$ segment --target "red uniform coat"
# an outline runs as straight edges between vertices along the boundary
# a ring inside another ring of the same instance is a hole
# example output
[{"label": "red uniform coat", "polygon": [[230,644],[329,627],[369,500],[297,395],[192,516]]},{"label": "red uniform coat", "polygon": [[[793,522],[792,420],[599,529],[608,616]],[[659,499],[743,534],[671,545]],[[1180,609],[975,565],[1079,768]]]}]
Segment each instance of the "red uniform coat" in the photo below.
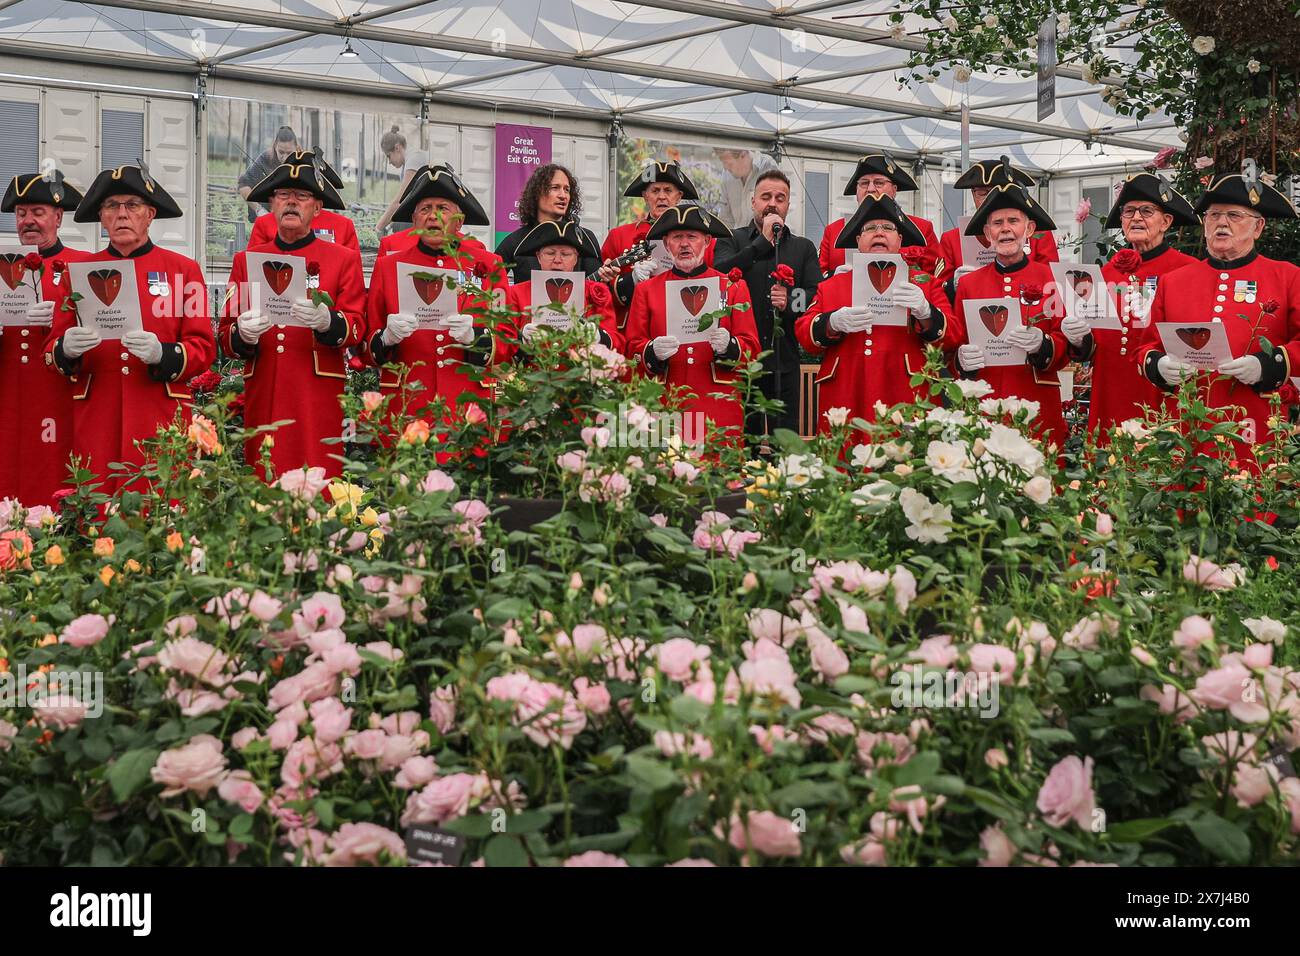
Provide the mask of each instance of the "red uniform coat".
[{"label": "red uniform coat", "polygon": [[[490,329],[476,321],[476,340],[469,349],[456,344],[445,330],[418,329],[394,347],[384,346],[381,337],[390,315],[398,312],[397,263],[412,263],[430,268],[460,269],[469,281],[476,270],[486,274],[471,281],[505,300],[505,271],[500,258],[480,245],[462,246],[455,257],[419,243],[409,249],[379,258],[373,271],[367,301],[366,330],[362,353],[367,362],[380,367],[380,391],[387,396],[399,394],[403,376],[385,365],[396,362],[408,366],[407,385],[419,384],[420,390],[410,390],[390,407],[390,418],[380,440],[388,442],[412,419],[419,418],[432,423],[432,412],[425,407],[441,395],[452,414],[456,411],[460,394],[467,392],[486,398],[491,394],[488,382],[477,382],[470,376],[474,366],[489,366],[499,359],[499,346]],[[458,291],[458,309],[465,314],[484,316],[492,304],[476,292]]]},{"label": "red uniform coat", "polygon": [[[192,392],[182,383],[210,367],[216,355],[206,285],[200,266],[192,259],[148,242],[129,256],[135,265],[143,330],[155,333],[163,345],[163,358],[157,365],[147,366],[114,340],[106,340],[73,362],[63,355],[62,335],[77,322],[75,310],[62,308],[70,293],[66,282],[60,284],[53,325],[45,347],[45,362],[51,369],[68,377],[73,391],[73,455],[89,459],[88,468],[101,479],[100,491],[110,494],[126,483],[108,473],[111,461],[139,465],[145,458],[134,442],[153,437],[160,427],[169,425],[179,412],[183,423],[189,423]],[[85,258],[90,261],[114,261],[123,258],[111,247]],[[155,285],[151,293],[149,274],[164,277],[166,286]]]},{"label": "red uniform coat", "polygon": [[[944,267],[937,277],[942,282],[946,282],[963,263],[961,247],[961,237],[957,228],[946,230],[939,241],[940,255]],[[1060,261],[1058,250],[1052,231],[1036,232],[1030,237],[1030,261],[1048,263]]]},{"label": "red uniform coat", "polygon": [[[349,218],[334,211],[321,209],[311,221],[310,226],[319,239],[336,243],[360,253],[359,242],[353,221]],[[246,248],[251,250],[255,247],[273,242],[278,232],[278,225],[274,215],[267,213],[258,217],[250,234]]]},{"label": "red uniform coat", "polygon": [[[605,346],[622,355],[627,341],[619,329],[608,287],[592,280],[587,280],[585,292],[585,315],[597,321],[600,333],[599,340]],[[498,345],[497,357],[500,362],[514,358],[520,349],[512,343],[522,341],[520,331],[531,321],[532,291],[531,280],[511,285],[508,290],[507,305],[513,316],[499,327],[505,341]],[[601,305],[595,305],[597,299],[603,300]]]},{"label": "red uniform coat", "polygon": [[[840,218],[829,224],[825,230],[819,248],[819,262],[824,274],[829,276],[846,261],[846,249],[836,247],[836,243],[846,223],[846,218]],[[909,256],[922,256],[926,258],[935,259],[943,257],[939,243],[932,224],[925,218],[909,215],[908,217],[917,227],[925,238],[925,247],[904,247],[900,252]]]},{"label": "red uniform coat", "polygon": [[[1160,323],[1220,318],[1225,326],[1233,357],[1255,354],[1261,358],[1264,379],[1252,387],[1227,376],[1214,375],[1208,388],[1202,387],[1204,401],[1212,408],[1241,407],[1225,417],[1242,422],[1247,441],[1235,443],[1238,459],[1253,460],[1250,445],[1269,440],[1269,394],[1286,382],[1293,369],[1300,368],[1300,267],[1252,254],[1227,263],[1216,260],[1196,261],[1179,270],[1176,279],[1159,283],[1152,306],[1151,319],[1139,346],[1138,360],[1147,378],[1167,392],[1177,391],[1166,386],[1156,367],[1164,351],[1159,334]],[[1165,398],[1166,408],[1176,415],[1176,398],[1171,394]],[[1263,353],[1263,337],[1275,348],[1272,354]]]},{"label": "red uniform coat", "polygon": [[[697,413],[737,439],[743,431],[744,414],[743,397],[736,385],[742,379],[734,367],[756,357],[761,350],[751,310],[737,311],[734,306],[751,301],[745,282],[731,282],[723,276],[720,283],[725,301],[732,308],[719,321],[733,336],[730,352],[718,357],[707,342],[684,344],[664,363],[655,358],[649,347],[653,339],[666,334],[666,281],[687,278],[703,278],[723,275],[707,265],[689,276],[672,269],[637,285],[633,297],[627,324],[627,353],[643,371],[661,377],[670,388],[686,388],[680,399],[683,416]],[[686,429],[686,436],[695,442],[703,441],[704,435],[692,426]]]},{"label": "red uniform coat", "polygon": [[[1145,378],[1137,359],[1138,344],[1150,322],[1150,315],[1142,319],[1129,317],[1124,294],[1117,292],[1115,298],[1122,329],[1094,329],[1079,350],[1071,348],[1072,357],[1091,360],[1092,366],[1089,430],[1094,433],[1099,444],[1105,444],[1111,429],[1124,420],[1142,417],[1142,406],[1159,407],[1163,400],[1162,393]],[[1102,274],[1109,287],[1145,285],[1149,278],[1155,278],[1159,289],[1160,277],[1198,260],[1163,244],[1143,255],[1140,265],[1131,271],[1120,271],[1112,261],[1103,266]]]},{"label": "red uniform coat", "polygon": [[[247,306],[247,262],[245,253],[238,253],[233,262],[219,329],[219,341],[227,354],[244,359],[245,427],[252,428],[289,419],[292,423],[276,429],[270,455],[274,474],[261,476],[269,482],[283,472],[302,467],[322,467],[330,477],[341,474],[343,448],[337,441],[326,445],[323,440],[342,436],[343,416],[339,401],[346,384],[345,349],[360,342],[364,326],[365,287],[359,254],[344,246],[318,239],[313,235],[291,244],[276,238],[272,243],[251,248],[248,252],[293,254],[319,266],[319,290],[331,296],[335,321],[323,334],[304,327],[272,325],[252,347],[239,336],[236,319]],[[245,442],[246,461],[260,472],[260,448],[263,437],[259,435]]]},{"label": "red uniform coat", "polygon": [[875,325],[871,332],[835,333],[829,327],[829,314],[840,308],[852,305],[852,274],[844,273],[822,281],[808,311],[796,320],[795,331],[800,345],[807,351],[822,358],[817,380],[818,430],[830,430],[824,412],[835,407],[849,408],[851,417],[874,421],[877,400],[887,406],[914,401],[919,393],[910,384],[911,376],[925,368],[925,347],[934,344],[947,351],[955,347],[958,328],[952,320],[952,306],[941,284],[931,277],[918,281],[927,274],[912,268],[910,276],[943,319],[923,334],[914,320],[906,327]]},{"label": "red uniform coat", "polygon": [[[381,238],[377,253],[380,257],[412,248],[417,244],[419,237],[413,234],[413,228],[404,231],[390,234]],[[472,235],[459,234],[460,247],[467,252],[473,249],[487,250],[485,246]]]},{"label": "red uniform coat", "polygon": [[[601,250],[601,262],[621,256],[640,240],[645,240],[654,221],[645,220],[615,226],[607,236]],[[632,266],[623,266],[619,278],[609,284],[614,297],[614,306],[619,329],[625,329],[635,287],[632,277]],[[705,265],[713,268],[716,239],[710,236],[705,251]]]},{"label": "red uniform coat", "polygon": [[1026,259],[1007,269],[994,262],[962,277],[958,282],[954,308],[954,324],[961,328],[955,342],[959,345],[969,343],[965,320],[964,301],[971,299],[1014,298],[1020,302],[1021,315],[1026,325],[1037,326],[1044,334],[1044,342],[1033,364],[983,368],[974,376],[994,386],[990,397],[1016,397],[1037,402],[1040,410],[1032,423],[1033,434],[1045,444],[1055,443],[1059,452],[1064,446],[1066,431],[1062,410],[1059,381],[1056,372],[1068,362],[1067,341],[1060,329],[1060,315],[1046,315],[1045,310],[1053,295],[1055,283],[1049,266]]},{"label": "red uniform coat", "polygon": [[[68,458],[72,448],[72,388],[65,378],[51,376],[45,368],[43,350],[51,327],[10,327],[0,337],[0,498],[15,498],[27,506],[50,504],[54,492],[69,485]],[[45,263],[40,282],[40,301],[57,301],[61,287],[66,286],[67,276],[54,268],[54,264],[86,260],[93,254],[66,248],[57,242],[41,253]]]}]

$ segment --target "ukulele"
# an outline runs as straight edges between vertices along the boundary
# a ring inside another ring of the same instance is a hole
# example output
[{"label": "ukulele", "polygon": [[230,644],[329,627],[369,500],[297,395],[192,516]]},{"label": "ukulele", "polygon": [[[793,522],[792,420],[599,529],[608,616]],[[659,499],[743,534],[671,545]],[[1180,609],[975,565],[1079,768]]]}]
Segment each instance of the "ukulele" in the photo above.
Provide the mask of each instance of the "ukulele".
[{"label": "ukulele", "polygon": [[[652,256],[652,250],[649,244],[644,239],[638,241],[624,253],[611,261],[612,265],[621,271],[623,267],[634,264]],[[587,278],[594,279],[600,270],[598,269],[588,274]]]}]

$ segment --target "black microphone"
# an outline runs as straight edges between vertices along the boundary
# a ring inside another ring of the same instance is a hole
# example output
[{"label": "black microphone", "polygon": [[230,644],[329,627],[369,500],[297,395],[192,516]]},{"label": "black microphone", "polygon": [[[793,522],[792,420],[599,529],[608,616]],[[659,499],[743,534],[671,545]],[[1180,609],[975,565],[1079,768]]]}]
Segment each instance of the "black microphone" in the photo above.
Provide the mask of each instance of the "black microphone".
[{"label": "black microphone", "polygon": [[772,227],[772,239],[773,243],[777,242],[782,234],[785,230],[785,227],[783,223],[774,223]]}]

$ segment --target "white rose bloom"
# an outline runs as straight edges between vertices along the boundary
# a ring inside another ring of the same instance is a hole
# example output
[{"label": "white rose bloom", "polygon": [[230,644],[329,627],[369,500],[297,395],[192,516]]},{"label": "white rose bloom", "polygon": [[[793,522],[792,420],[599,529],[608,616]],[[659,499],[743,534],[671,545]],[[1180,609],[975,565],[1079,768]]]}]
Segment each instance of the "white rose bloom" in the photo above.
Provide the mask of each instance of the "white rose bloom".
[{"label": "white rose bloom", "polygon": [[925,416],[926,420],[944,425],[965,426],[969,424],[971,420],[968,414],[958,409],[936,407],[928,411]]},{"label": "white rose bloom", "polygon": [[1083,64],[1081,67],[1081,77],[1085,83],[1094,84],[1097,82],[1097,77],[1091,66],[1087,64]]},{"label": "white rose bloom", "polygon": [[1237,587],[1245,583],[1247,575],[1245,567],[1240,564],[1235,562],[1221,568],[1221,570],[1230,583],[1232,587]]},{"label": "white rose bloom", "polygon": [[947,541],[952,515],[950,507],[930,500],[923,494],[911,488],[903,488],[899,495],[899,502],[904,514],[911,523],[905,531],[908,537],[920,543],[943,543]]},{"label": "white rose bloom", "polygon": [[954,70],[954,79],[959,83],[965,83],[970,80],[972,73],[971,69],[967,66],[959,65]]},{"label": "white rose bloom", "polygon": [[893,441],[885,443],[883,447],[887,455],[893,460],[897,462],[905,461],[911,457],[912,450],[912,446],[910,442],[906,442],[901,445]]},{"label": "white rose bloom", "polygon": [[956,18],[948,14],[941,22],[943,27],[950,32],[954,32],[959,28],[959,24]]},{"label": "white rose bloom", "polygon": [[1031,474],[1041,471],[1045,460],[1041,451],[1015,429],[994,422],[990,424],[990,436],[985,442],[986,451],[993,456],[1017,466]]},{"label": "white rose bloom", "polygon": [[895,40],[901,40],[906,38],[907,34],[906,27],[900,23],[898,24],[894,24],[890,29],[891,38]]},{"label": "white rose bloom", "polygon": [[995,14],[991,13],[986,15],[983,19],[984,26],[989,29],[993,29],[997,27],[999,23],[999,17]]},{"label": "white rose bloom", "polygon": [[1145,426],[1141,420],[1135,418],[1131,418],[1119,423],[1118,429],[1124,434],[1136,440],[1140,440],[1149,436],[1150,430]]},{"label": "white rose bloom", "polygon": [[965,398],[982,398],[988,395],[993,391],[993,387],[989,382],[982,380],[973,380],[957,380],[955,383]]},{"label": "white rose bloom", "polygon": [[837,407],[829,409],[825,412],[825,416],[829,424],[833,427],[838,427],[843,425],[847,422],[850,411],[848,407]]},{"label": "white rose bloom", "polygon": [[815,479],[822,477],[824,469],[821,459],[815,456],[795,454],[784,457],[778,464],[778,471],[789,485],[797,488],[802,487]]},{"label": "white rose bloom", "polygon": [[982,413],[991,417],[1000,417],[1005,414],[1014,417],[1022,412],[1026,413],[1026,421],[1032,421],[1041,409],[1038,402],[1011,397],[1006,398],[989,398],[981,401],[979,407]]},{"label": "white rose bloom", "polygon": [[1262,65],[1258,60],[1252,58],[1247,64],[1247,70],[1252,74],[1256,74],[1260,72]]},{"label": "white rose bloom", "polygon": [[933,473],[953,483],[976,480],[972,469],[967,446],[964,442],[956,442],[932,441],[927,449],[926,462]]},{"label": "white rose bloom", "polygon": [[1052,494],[1052,488],[1050,480],[1040,475],[1033,478],[1026,482],[1022,489],[1025,496],[1039,505],[1046,505]]},{"label": "white rose bloom", "polygon": [[888,481],[881,480],[863,486],[850,494],[853,503],[861,507],[873,504],[885,504],[890,502],[898,490],[898,486]]},{"label": "white rose bloom", "polygon": [[851,459],[854,465],[864,470],[872,470],[878,467],[888,459],[888,454],[882,446],[868,443],[854,446],[851,453]]},{"label": "white rose bloom", "polygon": [[1193,48],[1196,53],[1203,56],[1208,54],[1214,51],[1216,43],[1213,37],[1203,35],[1195,37],[1192,43]]},{"label": "white rose bloom", "polygon": [[1287,625],[1282,622],[1266,617],[1244,619],[1243,623],[1258,641],[1280,645],[1284,640],[1287,630]]},{"label": "white rose bloom", "polygon": [[1061,13],[1057,15],[1057,26],[1059,34],[1067,32],[1070,26],[1071,20],[1069,13]]}]

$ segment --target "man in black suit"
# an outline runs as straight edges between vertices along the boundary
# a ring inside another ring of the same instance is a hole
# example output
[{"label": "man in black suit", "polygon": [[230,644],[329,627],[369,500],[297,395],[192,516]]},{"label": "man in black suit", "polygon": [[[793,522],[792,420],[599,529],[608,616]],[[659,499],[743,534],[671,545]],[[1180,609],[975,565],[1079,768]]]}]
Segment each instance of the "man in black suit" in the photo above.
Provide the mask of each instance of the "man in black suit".
[{"label": "man in black suit", "polygon": [[[763,350],[770,353],[763,360],[764,370],[759,382],[764,397],[784,402],[784,410],[765,414],[754,410],[747,416],[746,431],[754,435],[766,435],[778,428],[799,431],[799,350],[794,331],[795,321],[810,305],[821,277],[816,246],[806,238],[793,235],[785,225],[790,203],[790,185],[787,176],[777,168],[765,171],[755,183],[751,201],[753,221],[734,230],[730,239],[718,239],[714,267],[725,274],[735,267],[741,269],[753,303],[753,316]],[[771,277],[781,264],[792,270],[792,285],[788,286]]]}]

